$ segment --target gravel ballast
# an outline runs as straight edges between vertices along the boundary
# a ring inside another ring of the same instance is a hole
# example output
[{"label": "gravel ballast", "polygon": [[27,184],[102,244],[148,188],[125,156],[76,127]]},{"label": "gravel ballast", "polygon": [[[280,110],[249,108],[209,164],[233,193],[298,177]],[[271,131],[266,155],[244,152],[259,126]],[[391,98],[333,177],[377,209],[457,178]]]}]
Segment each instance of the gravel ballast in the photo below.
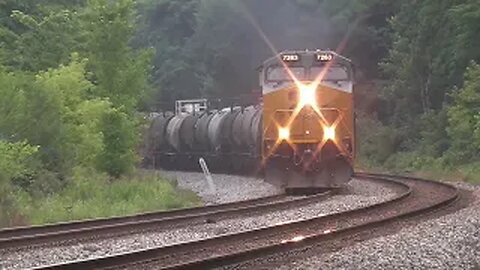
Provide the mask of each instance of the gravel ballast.
[{"label": "gravel ballast", "polygon": [[176,179],[179,187],[191,190],[201,197],[205,204],[215,204],[246,200],[280,194],[282,190],[264,181],[260,178],[239,176],[235,175],[216,174],[212,174],[212,178],[214,186],[214,192],[212,193],[205,177],[203,173],[191,172],[185,172],[167,171],[161,173],[169,178]]},{"label": "gravel ballast", "polygon": [[[272,212],[262,215],[256,215],[218,221],[214,223],[209,223],[163,231],[138,234],[112,238],[111,239],[60,247],[40,248],[12,253],[0,253],[0,257],[7,269],[18,269],[42,265],[123,253],[134,250],[149,248],[208,238],[220,235],[239,232],[267,226],[325,215],[348,210],[380,202],[395,195],[391,188],[376,183],[354,180],[349,183],[351,194],[335,196],[328,200],[306,206],[299,209],[294,209]],[[265,190],[261,190],[262,185],[256,186],[258,180],[261,184],[263,180],[234,176],[228,176],[225,180],[222,175],[213,175],[217,185],[217,192],[214,197],[205,195],[205,197],[219,204],[233,200],[227,196],[231,195],[238,200],[255,198],[274,194],[269,192],[265,182]],[[192,180],[194,175],[190,173],[174,173],[180,186],[185,187],[189,185],[199,194],[208,194],[208,185],[195,184]]]},{"label": "gravel ballast", "polygon": [[[454,213],[420,223],[416,226],[404,228],[397,233],[392,235],[375,238],[343,249],[338,252],[294,260],[279,268],[283,270],[290,269],[320,269],[324,270],[335,269],[366,269],[370,270],[381,269],[430,269],[461,270],[465,269],[478,270],[480,263],[480,187],[458,182],[457,186],[473,192],[474,202],[467,207]],[[320,249],[317,254],[322,254]]]}]

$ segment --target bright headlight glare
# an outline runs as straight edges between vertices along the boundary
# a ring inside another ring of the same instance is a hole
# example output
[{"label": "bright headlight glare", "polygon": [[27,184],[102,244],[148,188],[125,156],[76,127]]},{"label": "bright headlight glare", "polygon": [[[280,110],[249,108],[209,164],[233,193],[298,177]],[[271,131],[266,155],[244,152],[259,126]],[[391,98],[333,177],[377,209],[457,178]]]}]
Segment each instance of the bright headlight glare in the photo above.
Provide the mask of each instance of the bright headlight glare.
[{"label": "bright headlight glare", "polygon": [[288,140],[290,136],[290,132],[288,128],[280,127],[278,131],[278,135],[280,140]]},{"label": "bright headlight glare", "polygon": [[301,106],[312,105],[310,106],[315,106],[316,104],[316,87],[315,87],[312,85],[305,85],[301,84],[303,85],[299,85],[300,99]]},{"label": "bright headlight glare", "polygon": [[326,127],[325,125],[324,130],[324,136],[325,140],[335,140],[335,136],[336,136],[335,132],[335,128],[333,127]]}]

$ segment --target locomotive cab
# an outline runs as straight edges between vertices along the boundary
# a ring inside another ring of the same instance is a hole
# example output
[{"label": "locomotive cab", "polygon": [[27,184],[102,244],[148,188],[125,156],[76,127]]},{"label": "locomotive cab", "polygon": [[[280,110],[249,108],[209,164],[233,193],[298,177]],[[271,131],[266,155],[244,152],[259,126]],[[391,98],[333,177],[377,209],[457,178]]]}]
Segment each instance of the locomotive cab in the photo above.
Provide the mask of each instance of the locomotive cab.
[{"label": "locomotive cab", "polygon": [[312,191],[328,188],[339,187],[350,180],[353,173],[354,145],[353,70],[350,60],[330,51],[318,51],[285,51],[263,63],[260,73],[260,82],[263,98],[263,122],[262,161],[265,171],[267,181],[281,186],[290,191],[306,189]]}]

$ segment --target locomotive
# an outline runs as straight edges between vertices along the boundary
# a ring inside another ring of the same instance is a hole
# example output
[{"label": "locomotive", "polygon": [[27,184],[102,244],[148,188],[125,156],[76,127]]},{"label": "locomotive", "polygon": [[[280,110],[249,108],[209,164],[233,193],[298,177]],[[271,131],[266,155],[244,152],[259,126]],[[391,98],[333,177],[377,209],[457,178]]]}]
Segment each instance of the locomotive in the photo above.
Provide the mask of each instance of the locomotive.
[{"label": "locomotive", "polygon": [[290,191],[304,190],[309,192],[321,189],[339,187],[350,180],[353,173],[353,165],[355,154],[355,124],[353,96],[354,80],[353,67],[350,60],[330,50],[284,51],[265,61],[259,69],[259,80],[262,96],[259,102],[247,106],[232,103],[228,106],[211,109],[206,99],[176,101],[175,112],[163,112],[153,119],[148,132],[147,155],[148,159],[154,166],[169,169],[198,169],[198,159],[203,157],[214,171],[237,173],[264,173],[266,181]]}]

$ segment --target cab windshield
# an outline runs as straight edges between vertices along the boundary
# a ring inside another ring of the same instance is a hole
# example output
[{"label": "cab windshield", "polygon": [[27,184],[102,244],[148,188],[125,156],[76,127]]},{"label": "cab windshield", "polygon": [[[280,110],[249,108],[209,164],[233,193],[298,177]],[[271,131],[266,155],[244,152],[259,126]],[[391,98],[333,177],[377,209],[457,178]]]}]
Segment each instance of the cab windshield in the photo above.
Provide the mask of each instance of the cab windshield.
[{"label": "cab windshield", "polygon": [[[292,77],[291,76],[285,67],[281,66],[274,66],[267,69],[267,81],[293,81]],[[289,67],[290,72],[294,75],[297,80],[302,80],[306,79],[306,75],[305,68],[303,67]]]},{"label": "cab windshield", "polygon": [[349,75],[347,70],[346,67],[338,66],[331,66],[327,68],[326,66],[314,66],[310,68],[310,74],[309,79],[314,80],[317,78],[321,78],[324,81],[345,81],[349,80]]},{"label": "cab windshield", "polygon": [[[307,81],[305,80],[313,81],[318,77],[322,76],[322,81],[349,81],[349,74],[347,68],[342,66],[313,66],[308,70],[304,67],[289,67],[290,71],[295,77],[298,81]],[[267,69],[266,74],[266,80],[271,82],[286,81],[293,81],[290,74],[285,67],[281,66],[272,66]]]}]

